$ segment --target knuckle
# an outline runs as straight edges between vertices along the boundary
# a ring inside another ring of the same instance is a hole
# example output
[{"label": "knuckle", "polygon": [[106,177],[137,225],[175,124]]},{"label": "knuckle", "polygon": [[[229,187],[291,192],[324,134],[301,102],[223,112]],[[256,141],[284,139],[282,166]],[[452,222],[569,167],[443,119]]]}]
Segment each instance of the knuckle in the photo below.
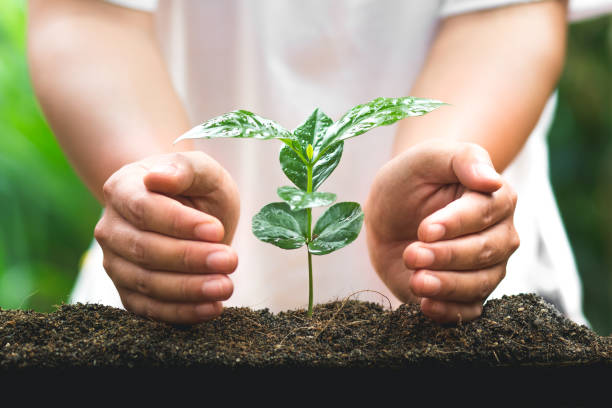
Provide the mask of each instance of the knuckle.
[{"label": "knuckle", "polygon": [[185,271],[190,272],[199,272],[202,268],[197,260],[204,257],[198,257],[196,253],[197,247],[191,244],[184,244],[182,248],[181,255],[182,261],[181,261]]},{"label": "knuckle", "polygon": [[476,290],[477,295],[477,299],[482,301],[486,299],[492,291],[492,286],[491,282],[487,279],[484,279],[478,283],[477,292]]},{"label": "knuckle", "polygon": [[181,214],[177,211],[170,211],[167,215],[169,219],[168,221],[169,229],[170,234],[174,236],[180,236],[183,230],[182,225],[184,219]]},{"label": "knuckle", "polygon": [[509,190],[509,196],[513,212],[515,210],[518,200],[518,195],[517,193],[512,187],[508,186]]},{"label": "knuckle", "polygon": [[196,292],[194,291],[190,291],[190,285],[191,279],[185,276],[183,276],[180,280],[179,288],[178,292],[180,297],[183,299],[187,299],[192,297],[194,296],[189,296],[191,292]]},{"label": "knuckle", "polygon": [[147,258],[145,245],[142,238],[137,235],[134,235],[128,239],[127,246],[127,250],[130,255],[135,262],[140,263],[145,263]]},{"label": "knuckle", "polygon": [[446,296],[453,299],[458,292],[458,283],[457,279],[448,279],[445,283],[446,289]]},{"label": "knuckle", "polygon": [[141,193],[133,195],[126,205],[129,219],[136,227],[141,228],[145,227],[146,213],[147,209],[148,195],[145,193]]},{"label": "knuckle", "polygon": [[140,293],[148,296],[151,292],[151,279],[150,275],[147,271],[143,270],[139,270],[135,275],[134,280],[135,278],[135,290]]},{"label": "knuckle", "polygon": [[105,201],[108,201],[113,195],[116,183],[115,177],[111,176],[104,182],[102,190],[103,190],[103,194]]},{"label": "knuckle", "polygon": [[489,200],[486,205],[483,212],[482,217],[482,221],[485,226],[487,226],[492,225],[492,224],[494,220],[494,216],[495,210],[494,212],[493,204],[491,200]]},{"label": "knuckle", "polygon": [[503,280],[506,276],[507,271],[506,267],[506,263],[504,263],[499,269],[498,276],[498,280],[497,284]]},{"label": "knuckle", "polygon": [[482,236],[481,241],[480,250],[477,256],[477,263],[480,265],[490,265],[494,261],[496,254],[495,248],[489,241],[489,240]]},{"label": "knuckle", "polygon": [[438,259],[438,254],[440,254],[440,259],[442,264],[447,265],[454,265],[457,260],[457,254],[455,250],[452,246],[445,246],[440,249],[441,250],[435,251],[434,249],[434,253],[437,252],[435,258],[436,259]]},{"label": "knuckle", "polygon": [[511,240],[510,238],[511,252],[509,253],[513,253],[519,248],[520,244],[520,238],[517,232],[514,227],[512,227]]},{"label": "knuckle", "polygon": [[103,265],[103,267],[109,276],[112,274],[113,268],[113,263],[112,258],[105,254],[104,254],[102,263]]},{"label": "knuckle", "polygon": [[94,237],[99,244],[102,245],[106,243],[108,237],[108,233],[105,224],[104,218],[100,219],[102,220],[99,220],[94,229]]}]

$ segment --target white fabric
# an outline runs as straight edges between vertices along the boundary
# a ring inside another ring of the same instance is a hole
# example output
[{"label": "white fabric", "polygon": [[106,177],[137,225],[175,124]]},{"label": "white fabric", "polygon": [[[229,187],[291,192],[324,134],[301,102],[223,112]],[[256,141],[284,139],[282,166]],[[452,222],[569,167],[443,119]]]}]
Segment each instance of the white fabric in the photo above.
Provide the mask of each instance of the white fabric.
[{"label": "white fabric", "polygon": [[[156,10],[161,43],[175,87],[184,101],[194,124],[228,111],[243,108],[278,121],[288,129],[299,125],[317,105],[335,120],[351,106],[382,96],[399,96],[407,94],[423,62],[443,10],[458,9],[458,1],[387,0],[384,7],[376,0],[338,0],[330,1],[272,0],[178,1],[160,0]],[[273,311],[306,306],[308,285],[305,249],[286,251],[258,241],[250,232],[250,218],[265,204],[278,200],[275,194],[276,187],[290,184],[280,170],[278,162],[279,143],[274,141],[202,140],[197,146],[219,161],[234,177],[241,192],[242,214],[234,244],[240,258],[239,267],[233,275],[236,290],[226,306],[268,307]],[[553,300],[575,321],[585,323],[581,310],[581,289],[572,255],[556,207],[548,179],[545,136],[554,110],[554,99],[551,99],[539,123],[522,151],[504,174],[520,195],[515,220],[522,245],[509,262],[507,276],[492,296],[523,292],[536,292]],[[341,298],[363,289],[376,290],[388,296],[396,307],[399,303],[373,272],[368,259],[364,231],[354,243],[332,254],[314,258],[314,280],[315,302],[321,302]],[[384,127],[346,142],[343,161],[321,190],[336,192],[339,200],[364,202],[376,170],[389,159],[395,127]],[[107,303],[119,307],[121,303],[112,283],[103,270],[101,251],[95,242],[86,259],[73,293],[72,301]],[[381,296],[372,292],[359,295],[361,299],[383,301]],[[464,0],[465,11],[473,11],[477,2]],[[521,1],[504,1],[499,4],[517,3]]]},{"label": "white fabric", "polygon": [[[440,12],[440,17],[445,17],[457,14],[494,8],[512,4],[533,2],[535,0],[442,0]],[[569,6],[568,19],[573,22],[596,17],[612,12],[612,0],[569,0]],[[158,4],[158,0],[105,0],[109,2],[126,7],[147,11],[155,11]],[[548,0],[539,0],[542,1],[550,1]]]},{"label": "white fabric", "polygon": [[158,4],[158,0],[106,0],[107,2],[115,4],[121,6],[135,9],[145,11],[155,11]]}]

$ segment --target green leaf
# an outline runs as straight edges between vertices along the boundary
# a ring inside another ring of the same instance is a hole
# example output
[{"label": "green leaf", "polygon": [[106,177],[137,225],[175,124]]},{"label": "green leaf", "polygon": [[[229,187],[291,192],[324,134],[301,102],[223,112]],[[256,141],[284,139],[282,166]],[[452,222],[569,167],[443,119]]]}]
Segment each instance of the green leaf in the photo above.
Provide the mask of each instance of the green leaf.
[{"label": "green leaf", "polygon": [[318,142],[322,141],[323,137],[328,129],[333,123],[332,119],[327,116],[327,115],[318,108],[313,111],[313,112],[306,120],[293,131],[293,134],[300,143],[302,151],[301,152],[305,158],[308,156],[307,151],[308,145],[312,145],[313,152],[316,156],[318,152]]},{"label": "green leaf", "polygon": [[379,98],[367,103],[355,106],[336,122],[328,128],[319,145],[319,152],[323,152],[335,142],[360,135],[376,127],[393,124],[397,121],[410,116],[419,116],[430,112],[445,104],[445,103],[435,100],[412,97],[403,97],[401,98]]},{"label": "green leaf", "polygon": [[324,255],[339,249],[347,245],[353,241],[358,237],[363,222],[364,216],[359,204],[354,202],[344,202],[335,204],[331,207],[320,217],[315,226],[313,233],[314,240],[308,244],[309,252],[315,255]]},{"label": "green leaf", "polygon": [[294,187],[288,186],[280,187],[277,190],[279,197],[289,204],[290,208],[294,211],[309,208],[325,206],[332,204],[336,199],[336,195],[332,193],[320,192],[313,192],[309,193]]},{"label": "green leaf", "polygon": [[[296,186],[304,191],[307,191],[307,169],[306,165],[300,158],[290,147],[285,145],[281,150],[279,159],[283,172]],[[313,166],[313,191],[315,191],[329,176],[337,166],[342,156],[343,148],[343,142],[341,141],[330,147],[319,159]]]},{"label": "green leaf", "polygon": [[252,233],[259,239],[264,242],[270,243],[284,249],[298,249],[306,243],[307,236],[307,214],[306,210],[292,211],[289,205],[283,201],[266,205],[252,218]]},{"label": "green leaf", "polygon": [[206,138],[244,138],[267,139],[280,139],[288,143],[295,138],[291,133],[276,122],[266,119],[248,111],[242,110],[236,110],[211,119],[195,127],[176,139],[174,143],[178,142],[185,139]]},{"label": "green leaf", "polygon": [[[291,145],[283,146],[280,153],[280,158],[281,167],[286,176],[299,188],[305,191],[307,190],[307,162],[312,162],[312,157],[316,157],[319,153],[319,146],[327,129],[334,123],[327,115],[317,108],[313,112],[304,122],[293,131],[294,138]],[[343,144],[339,142],[336,146],[330,147],[326,153],[319,158],[318,162],[313,165],[313,191],[317,189],[333,171],[337,166],[341,158],[343,149]],[[310,148],[313,152],[309,155]]]}]

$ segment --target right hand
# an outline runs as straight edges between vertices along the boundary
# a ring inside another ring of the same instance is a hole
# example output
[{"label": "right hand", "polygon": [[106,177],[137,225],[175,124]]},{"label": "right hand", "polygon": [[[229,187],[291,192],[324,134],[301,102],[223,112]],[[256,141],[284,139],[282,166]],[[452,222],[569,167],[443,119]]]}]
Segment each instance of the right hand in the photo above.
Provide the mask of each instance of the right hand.
[{"label": "right hand", "polygon": [[233,292],[233,284],[227,275],[236,269],[238,261],[237,253],[229,246],[239,219],[239,195],[235,184],[228,173],[214,160],[203,152],[194,151],[153,156],[127,165],[113,174],[104,185],[105,212],[96,226],[94,234],[104,253],[104,268],[116,287],[126,309],[138,314],[169,323],[192,324],[211,319],[222,313],[222,300],[227,300]]}]

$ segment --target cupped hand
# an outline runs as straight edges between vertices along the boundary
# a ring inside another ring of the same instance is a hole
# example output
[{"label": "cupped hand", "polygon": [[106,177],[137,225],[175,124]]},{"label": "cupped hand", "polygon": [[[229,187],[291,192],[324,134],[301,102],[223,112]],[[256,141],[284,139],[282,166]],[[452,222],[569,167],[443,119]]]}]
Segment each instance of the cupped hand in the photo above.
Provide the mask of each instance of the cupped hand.
[{"label": "cupped hand", "polygon": [[229,246],[237,224],[239,215],[239,196],[234,182],[226,171],[214,160],[202,152],[195,151],[154,156],[125,166],[112,175],[104,185],[105,212],[96,226],[94,234],[104,253],[104,268],[116,286],[124,306],[135,313],[171,323],[191,324],[211,319],[222,313],[222,301],[228,299],[233,291],[233,284],[228,276],[237,266],[238,258],[234,250]]},{"label": "cupped hand", "polygon": [[370,258],[377,273],[394,294],[403,302],[420,302],[423,313],[435,321],[442,323],[472,320],[481,315],[483,303],[505,276],[507,260],[519,245],[519,238],[513,224],[513,216],[517,198],[513,190],[494,169],[487,151],[475,144],[447,141],[428,141],[414,146],[396,157],[380,169],[372,186],[365,208],[365,219]]}]

